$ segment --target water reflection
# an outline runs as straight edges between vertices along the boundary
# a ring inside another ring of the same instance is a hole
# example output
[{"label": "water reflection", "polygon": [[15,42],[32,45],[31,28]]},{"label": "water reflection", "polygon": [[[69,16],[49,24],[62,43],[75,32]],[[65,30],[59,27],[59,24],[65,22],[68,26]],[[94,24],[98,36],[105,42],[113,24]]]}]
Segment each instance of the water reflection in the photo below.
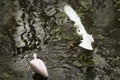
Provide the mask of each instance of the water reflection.
[{"label": "water reflection", "polygon": [[48,78],[41,75],[37,73],[34,73],[32,77],[33,79],[34,80],[48,80]]}]

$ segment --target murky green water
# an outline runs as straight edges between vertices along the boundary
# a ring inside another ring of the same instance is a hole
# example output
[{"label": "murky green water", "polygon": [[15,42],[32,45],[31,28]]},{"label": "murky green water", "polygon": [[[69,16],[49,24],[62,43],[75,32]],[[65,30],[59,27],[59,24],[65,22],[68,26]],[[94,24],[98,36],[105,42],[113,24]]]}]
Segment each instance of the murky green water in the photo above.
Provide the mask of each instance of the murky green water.
[{"label": "murky green water", "polygon": [[[14,1],[8,0],[4,0],[0,2],[0,58],[0,80],[119,80],[120,68],[120,53],[119,55],[120,47],[120,40],[119,36],[120,32],[119,30],[120,24],[120,18],[119,14],[120,10],[120,0],[34,0],[12,0]],[[77,35],[73,26],[73,22],[67,17],[63,10],[63,6],[67,4],[71,5],[73,7],[80,17],[82,22],[86,29],[88,33],[93,35],[95,41],[93,45],[94,50],[92,51],[85,50],[78,46],[78,45],[83,38]],[[49,77],[45,78],[33,72],[29,65],[29,61],[32,59],[32,55],[35,51],[38,55],[38,58],[42,59],[45,63],[48,69]]]}]

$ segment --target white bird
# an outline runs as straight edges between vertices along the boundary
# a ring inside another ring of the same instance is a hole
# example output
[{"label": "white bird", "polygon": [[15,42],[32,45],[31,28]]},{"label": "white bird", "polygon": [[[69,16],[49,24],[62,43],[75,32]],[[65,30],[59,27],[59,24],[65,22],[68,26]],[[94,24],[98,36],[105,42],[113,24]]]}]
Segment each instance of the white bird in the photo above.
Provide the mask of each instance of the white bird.
[{"label": "white bird", "polygon": [[30,65],[33,70],[37,73],[40,73],[38,74],[45,76],[43,77],[48,77],[48,74],[47,69],[44,63],[41,59],[37,59],[37,54],[35,52],[33,55],[34,59],[30,61]]},{"label": "white bird", "polygon": [[77,34],[83,37],[83,39],[81,43],[78,45],[84,48],[89,50],[93,50],[92,46],[92,42],[94,42],[94,40],[92,36],[93,35],[88,34],[83,25],[81,22],[80,18],[74,10],[68,5],[64,6],[64,11],[70,19],[71,20],[75,22],[74,27],[75,25]]}]

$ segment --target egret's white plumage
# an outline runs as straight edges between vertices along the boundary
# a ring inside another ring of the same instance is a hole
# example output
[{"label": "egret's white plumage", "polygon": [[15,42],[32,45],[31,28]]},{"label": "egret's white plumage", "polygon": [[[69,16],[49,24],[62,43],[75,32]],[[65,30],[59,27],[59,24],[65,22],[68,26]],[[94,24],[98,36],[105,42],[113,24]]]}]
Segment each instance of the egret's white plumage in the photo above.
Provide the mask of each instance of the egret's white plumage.
[{"label": "egret's white plumage", "polygon": [[91,45],[93,41],[94,43],[94,40],[91,34],[90,36],[85,29],[81,21],[79,16],[77,14],[73,9],[73,7],[72,9],[69,5],[65,5],[67,6],[64,6],[64,11],[70,19],[71,20],[75,22],[74,27],[75,25],[77,34],[81,36],[82,34],[83,39],[81,43],[78,45],[84,48],[89,50],[93,50],[92,45]]},{"label": "egret's white plumage", "polygon": [[74,21],[75,22],[80,22],[80,19],[76,12],[69,6],[67,4],[64,8],[65,13],[69,16],[70,20]]}]

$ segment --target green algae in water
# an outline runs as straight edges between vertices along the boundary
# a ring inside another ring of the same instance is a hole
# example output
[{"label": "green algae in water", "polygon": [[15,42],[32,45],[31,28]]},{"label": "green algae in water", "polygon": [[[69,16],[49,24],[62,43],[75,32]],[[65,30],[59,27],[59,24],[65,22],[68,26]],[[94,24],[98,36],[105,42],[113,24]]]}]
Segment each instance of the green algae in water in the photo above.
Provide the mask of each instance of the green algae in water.
[{"label": "green algae in water", "polygon": [[4,75],[1,77],[12,79],[13,76],[11,74],[7,73],[3,73],[2,75]]},{"label": "green algae in water", "polygon": [[4,37],[4,35],[0,33],[0,39]]}]

